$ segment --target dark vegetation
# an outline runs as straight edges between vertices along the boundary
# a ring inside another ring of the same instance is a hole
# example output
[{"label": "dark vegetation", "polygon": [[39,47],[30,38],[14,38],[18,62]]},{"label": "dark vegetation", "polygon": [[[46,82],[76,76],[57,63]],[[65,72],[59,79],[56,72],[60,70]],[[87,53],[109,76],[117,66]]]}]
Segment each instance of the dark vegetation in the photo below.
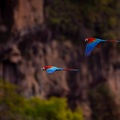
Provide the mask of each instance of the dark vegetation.
[{"label": "dark vegetation", "polygon": [[91,36],[87,36],[88,37],[97,37],[102,38],[111,39],[115,38],[116,39],[120,38],[119,31],[120,33],[120,22],[119,18],[120,14],[120,1],[118,0],[89,0],[91,1],[87,0],[55,0],[53,1],[49,0],[45,0],[45,7],[46,23],[48,26],[52,31],[54,36],[55,37],[59,39],[63,39],[63,41],[66,37],[70,39],[75,42],[80,42],[80,39],[86,37],[87,33],[89,30]]},{"label": "dark vegetation", "polygon": [[90,105],[93,112],[92,113],[91,119],[94,120],[120,120],[120,112],[119,105],[117,105],[114,98],[116,97],[112,94],[112,92],[111,91],[105,83],[103,84],[101,84],[97,86],[89,91],[89,95]]}]

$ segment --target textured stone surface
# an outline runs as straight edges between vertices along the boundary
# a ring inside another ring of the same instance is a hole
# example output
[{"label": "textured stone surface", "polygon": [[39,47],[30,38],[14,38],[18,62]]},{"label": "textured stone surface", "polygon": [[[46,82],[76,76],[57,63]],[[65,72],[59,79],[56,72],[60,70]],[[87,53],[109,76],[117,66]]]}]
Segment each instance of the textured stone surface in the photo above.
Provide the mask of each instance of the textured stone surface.
[{"label": "textured stone surface", "polygon": [[14,27],[18,30],[29,28],[33,27],[38,24],[42,24],[44,20],[43,11],[43,0],[19,0],[18,3],[18,4],[15,9],[14,12],[14,18],[15,22],[14,23]]}]

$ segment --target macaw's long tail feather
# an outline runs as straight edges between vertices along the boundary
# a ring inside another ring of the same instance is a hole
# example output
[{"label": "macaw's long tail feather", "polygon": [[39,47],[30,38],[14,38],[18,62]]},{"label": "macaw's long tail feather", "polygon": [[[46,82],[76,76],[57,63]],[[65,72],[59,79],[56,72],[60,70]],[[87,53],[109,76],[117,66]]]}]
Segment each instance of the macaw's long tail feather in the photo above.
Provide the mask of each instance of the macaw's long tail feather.
[{"label": "macaw's long tail feather", "polygon": [[120,41],[116,40],[106,40],[106,42],[120,42]]},{"label": "macaw's long tail feather", "polygon": [[73,69],[65,68],[62,70],[69,71],[79,71],[79,69]]},{"label": "macaw's long tail feather", "polygon": [[116,40],[116,42],[120,42],[120,41]]}]

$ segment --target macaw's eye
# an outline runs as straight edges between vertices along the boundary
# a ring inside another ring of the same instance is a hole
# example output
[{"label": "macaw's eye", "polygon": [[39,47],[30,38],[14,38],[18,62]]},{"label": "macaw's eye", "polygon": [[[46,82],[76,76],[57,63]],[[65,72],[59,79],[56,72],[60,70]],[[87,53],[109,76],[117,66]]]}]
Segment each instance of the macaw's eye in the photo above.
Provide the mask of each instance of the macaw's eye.
[{"label": "macaw's eye", "polygon": [[88,39],[86,37],[85,42],[88,42]]}]

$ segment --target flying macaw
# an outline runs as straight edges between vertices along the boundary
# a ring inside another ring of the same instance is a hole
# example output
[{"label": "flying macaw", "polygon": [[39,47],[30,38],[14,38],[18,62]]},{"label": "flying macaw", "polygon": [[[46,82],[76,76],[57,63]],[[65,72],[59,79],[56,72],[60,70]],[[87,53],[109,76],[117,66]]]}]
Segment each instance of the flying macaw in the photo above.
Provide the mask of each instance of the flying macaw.
[{"label": "flying macaw", "polygon": [[114,40],[105,40],[97,38],[87,38],[86,37],[85,42],[87,42],[85,53],[86,56],[89,56],[94,48],[95,47],[100,47],[100,42],[120,42],[120,41]]},{"label": "flying macaw", "polygon": [[64,68],[60,68],[53,66],[44,66],[40,69],[47,72],[48,73],[54,73],[56,71],[79,71],[79,69],[72,69]]}]

